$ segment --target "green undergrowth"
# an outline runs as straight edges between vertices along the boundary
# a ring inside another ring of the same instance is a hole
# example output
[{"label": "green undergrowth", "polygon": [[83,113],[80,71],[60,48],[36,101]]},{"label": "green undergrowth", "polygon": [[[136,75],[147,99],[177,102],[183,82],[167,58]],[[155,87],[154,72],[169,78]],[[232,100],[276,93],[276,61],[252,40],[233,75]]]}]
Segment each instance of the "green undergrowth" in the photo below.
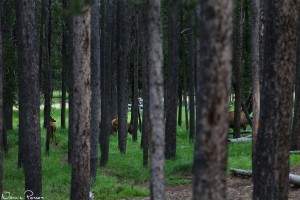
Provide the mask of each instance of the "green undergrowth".
[{"label": "green undergrowth", "polygon": [[[95,195],[95,199],[123,199],[140,196],[141,197],[149,195],[149,176],[150,170],[149,166],[143,166],[140,142],[141,134],[139,133],[137,142],[133,142],[130,135],[128,136],[126,154],[120,154],[118,150],[118,140],[116,135],[110,136],[109,163],[104,167],[99,168],[95,184],[92,185],[91,190]],[[57,120],[57,137],[58,145],[51,144],[49,157],[45,152],[45,142],[46,136],[45,129],[41,129],[42,151],[42,179],[43,197],[50,200],[55,199],[62,200],[69,199],[70,194],[71,172],[71,168],[67,161],[68,137],[68,133],[67,129],[61,129],[60,124],[60,110],[56,109],[52,109],[52,117]],[[166,161],[165,171],[167,184],[184,184],[192,182],[192,169],[194,145],[189,140],[189,132],[185,128],[185,123],[183,119],[182,127],[178,127],[176,158]],[[18,149],[18,128],[16,125],[18,121],[17,111],[14,111],[14,131],[8,131],[9,152],[4,156],[3,185],[3,192],[10,192],[10,195],[16,197],[23,197],[24,189],[24,179],[23,170],[17,167]],[[251,142],[243,143],[228,143],[228,168],[251,169]],[[291,155],[291,165],[296,165],[300,163],[300,155]],[[41,125],[43,120],[43,115],[41,112]]]}]

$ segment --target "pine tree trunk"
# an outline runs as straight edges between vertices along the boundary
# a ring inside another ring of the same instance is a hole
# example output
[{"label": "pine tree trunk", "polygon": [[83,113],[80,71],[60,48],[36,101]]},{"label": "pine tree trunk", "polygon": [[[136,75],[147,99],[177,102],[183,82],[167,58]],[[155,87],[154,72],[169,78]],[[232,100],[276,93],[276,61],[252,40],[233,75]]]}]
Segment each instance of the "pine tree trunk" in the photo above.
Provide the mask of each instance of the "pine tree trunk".
[{"label": "pine tree trunk", "polygon": [[230,93],[231,83],[231,65],[232,57],[231,53],[232,19],[232,1],[208,0],[203,0],[201,4],[201,16],[198,12],[199,26],[202,30],[197,34],[200,45],[197,49],[197,67],[198,71],[197,88],[197,122],[193,171],[194,176],[193,185],[193,199],[226,199],[226,178],[227,156],[227,135],[228,127],[227,118],[229,106],[228,103],[228,97]]},{"label": "pine tree trunk", "polygon": [[[3,68],[3,55],[2,51],[3,47],[2,42],[2,16],[0,16],[0,138],[2,138],[4,134],[4,112],[3,106],[4,108],[3,101],[3,87],[4,83]],[[2,196],[3,185],[2,180],[3,182],[3,141],[4,140],[0,139],[0,195]],[[2,5],[0,5],[0,11],[2,11]]]},{"label": "pine tree trunk", "polygon": [[[20,32],[19,45],[21,45],[22,54],[20,56],[21,59],[20,64],[22,75],[21,81],[20,96],[24,102],[20,104],[19,111],[21,116],[20,120],[24,120],[19,128],[24,128],[23,131],[25,144],[22,150],[24,150],[24,161],[25,183],[25,190],[31,190],[33,194],[32,198],[42,196],[42,185],[41,162],[40,117],[40,95],[39,91],[40,87],[39,82],[39,65],[38,61],[39,55],[38,51],[39,49],[37,37],[37,29],[35,13],[36,8],[35,5],[35,1],[19,1],[20,11],[19,9],[20,25],[19,23]],[[25,192],[25,200],[27,194]]]},{"label": "pine tree trunk", "polygon": [[173,1],[169,1],[168,8],[168,42],[169,50],[168,70],[167,89],[165,101],[167,101],[168,106],[166,112],[166,127],[165,131],[166,139],[166,143],[165,147],[166,147],[165,153],[166,159],[170,159],[176,157],[176,139],[177,125],[176,121],[177,115],[178,79],[179,63],[179,30],[178,23],[179,17],[178,2],[171,0]]},{"label": "pine tree trunk", "polygon": [[[190,71],[189,78],[189,99],[190,117],[190,126],[189,130],[190,130],[189,140],[192,141],[194,140],[195,136],[195,97],[195,92],[194,94],[195,88],[195,55],[195,41],[194,32],[191,37],[190,43],[189,45],[190,63],[190,68],[189,73]],[[192,26],[194,22],[193,17],[192,16],[191,23]]]},{"label": "pine tree trunk", "polygon": [[89,200],[90,174],[90,97],[91,93],[90,88],[90,61],[91,39],[91,26],[90,22],[91,18],[90,7],[89,5],[84,5],[84,14],[76,16],[74,16],[73,43],[74,48],[73,61],[73,82],[71,83],[73,86],[74,102],[74,123],[76,124],[73,137],[73,155],[72,166],[71,189],[71,194],[70,199],[74,199]]},{"label": "pine tree trunk", "polygon": [[147,62],[149,65],[149,110],[152,110],[149,114],[151,142],[150,148],[151,156],[151,185],[150,187],[151,199],[165,199],[164,194],[164,181],[165,151],[164,121],[163,100],[164,95],[163,88],[163,63],[162,40],[162,31],[161,8],[161,0],[152,0],[148,1],[146,30],[147,36],[146,35],[148,45],[147,52]]},{"label": "pine tree trunk", "polygon": [[264,6],[265,16],[264,61],[264,67],[262,73],[261,102],[260,122],[259,124],[256,145],[256,155],[254,156],[253,171],[253,199],[288,199],[289,161],[289,154],[291,130],[292,114],[294,81],[295,77],[296,51],[297,26],[298,24],[299,6],[297,1],[290,1],[285,3],[278,1],[267,1]]},{"label": "pine tree trunk", "polygon": [[91,100],[91,113],[90,136],[91,149],[90,162],[90,176],[93,183],[96,179],[97,170],[98,166],[98,153],[99,135],[99,131],[100,97],[100,29],[99,24],[100,26],[99,4],[98,0],[94,0],[91,10],[91,25],[91,93],[92,91]]}]

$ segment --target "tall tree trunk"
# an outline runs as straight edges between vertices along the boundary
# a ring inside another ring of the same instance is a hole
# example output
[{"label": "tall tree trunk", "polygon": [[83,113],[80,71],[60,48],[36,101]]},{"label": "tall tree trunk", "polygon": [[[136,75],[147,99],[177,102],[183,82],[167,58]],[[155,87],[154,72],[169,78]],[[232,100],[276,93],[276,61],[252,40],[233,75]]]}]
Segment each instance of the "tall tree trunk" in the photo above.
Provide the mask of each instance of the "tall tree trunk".
[{"label": "tall tree trunk", "polygon": [[[16,23],[17,27],[20,27],[17,29],[17,33],[18,53],[18,81],[19,97],[18,95],[19,101],[19,108],[23,108],[25,103],[24,99],[25,91],[22,90],[22,87],[25,80],[24,79],[22,67],[22,61],[23,47],[21,43],[22,30],[21,29],[22,22],[21,9],[22,2],[20,1],[15,1],[16,11]],[[25,112],[21,112],[19,111],[19,138],[18,159],[18,166],[19,168],[24,167],[24,163],[25,143]]]},{"label": "tall tree trunk", "polygon": [[164,168],[165,162],[164,153],[165,147],[164,124],[163,97],[164,97],[163,86],[163,78],[162,73],[163,63],[162,40],[162,33],[161,6],[161,0],[149,0],[147,10],[147,21],[146,28],[148,49],[147,50],[147,62],[149,65],[149,110],[152,110],[149,114],[151,142],[150,150],[151,154],[151,185],[150,187],[151,199],[164,199]]},{"label": "tall tree trunk", "polygon": [[200,39],[200,45],[197,49],[197,65],[198,69],[197,90],[197,122],[195,148],[193,170],[194,177],[193,184],[193,199],[226,199],[226,178],[227,156],[227,136],[228,126],[227,119],[229,106],[228,103],[228,97],[230,93],[231,81],[231,64],[232,58],[231,51],[232,19],[232,1],[208,0],[203,0],[201,4],[201,13],[200,22],[198,26],[201,27],[201,32],[197,35]]},{"label": "tall tree trunk", "polygon": [[295,86],[295,98],[294,113],[292,130],[291,143],[291,150],[296,150],[300,149],[300,54],[299,56],[300,50],[300,17],[298,20],[297,39],[297,44],[296,63],[296,70],[295,79],[296,77]]},{"label": "tall tree trunk", "polygon": [[[24,120],[19,128],[24,128],[23,131],[25,139],[24,152],[25,190],[31,190],[33,194],[32,198],[42,196],[42,185],[41,162],[40,117],[40,106],[39,88],[40,90],[39,81],[38,44],[37,29],[35,13],[36,8],[35,5],[35,1],[31,0],[23,0],[19,2],[19,11],[18,9],[20,19],[19,24],[20,32],[19,43],[22,53],[20,57],[21,59],[20,64],[22,77],[20,81],[21,88],[20,89],[20,96],[24,102],[20,103],[19,110],[21,116],[20,120]],[[25,200],[27,194],[25,192]]]},{"label": "tall tree trunk", "polygon": [[[190,41],[189,51],[190,57],[190,61],[189,66],[190,64],[189,85],[189,99],[190,117],[190,133],[189,137],[190,141],[193,141],[195,136],[195,97],[195,92],[194,94],[195,88],[195,46],[195,40],[194,33],[192,33]],[[191,27],[194,23],[193,17],[192,16],[191,23]]]},{"label": "tall tree trunk", "polygon": [[265,20],[264,63],[264,67],[262,72],[261,105],[260,120],[258,130],[256,145],[256,155],[254,156],[253,171],[253,181],[254,185],[253,192],[253,199],[288,199],[289,161],[289,154],[292,116],[293,90],[294,86],[296,57],[297,22],[299,13],[299,3],[295,1],[284,2],[278,1],[266,1],[264,9],[265,13]]},{"label": "tall tree trunk", "polygon": [[90,132],[91,130],[90,137],[91,148],[90,163],[90,176],[93,182],[95,182],[96,178],[98,163],[98,152],[99,136],[99,132],[100,96],[100,23],[99,4],[99,0],[94,0],[93,5],[91,11],[91,26],[91,93],[92,91],[91,100],[91,117]]},{"label": "tall tree trunk", "polygon": [[187,101],[187,97],[186,82],[186,70],[184,65],[183,80],[183,90],[184,88],[183,92],[183,94],[184,92],[183,97],[185,112],[185,120],[186,128],[188,131],[189,127],[188,111]]},{"label": "tall tree trunk", "polygon": [[[3,55],[2,51],[3,47],[2,42],[2,16],[0,16],[0,194],[2,198],[3,182],[2,184],[3,178],[3,141],[1,138],[3,137],[4,133],[4,111],[3,106],[4,108],[3,99],[3,87],[4,83],[3,66]],[[0,13],[2,13],[3,12],[2,7],[2,5],[0,5]]]},{"label": "tall tree trunk", "polygon": [[103,19],[102,20],[104,24],[102,24],[103,26],[104,35],[103,36],[104,44],[102,52],[104,53],[103,58],[105,58],[104,63],[101,67],[101,74],[103,81],[101,85],[101,120],[100,143],[101,155],[100,162],[100,166],[103,166],[107,164],[109,156],[109,138],[112,130],[111,127],[111,106],[112,102],[111,95],[112,94],[111,90],[112,64],[111,60],[112,50],[111,52],[112,46],[112,37],[111,35],[112,31],[111,22],[113,15],[114,11],[112,10],[113,6],[111,1],[104,0],[102,10]]},{"label": "tall tree trunk", "polygon": [[129,25],[128,20],[129,14],[127,6],[124,1],[118,1],[117,10],[117,35],[118,43],[117,41],[118,47],[118,68],[117,72],[118,76],[118,91],[117,89],[118,95],[118,133],[119,149],[121,153],[126,154],[127,129],[127,122],[128,100],[128,96],[129,98],[128,91],[129,91],[128,84],[128,64],[129,40],[129,31],[128,27]]},{"label": "tall tree trunk", "polygon": [[180,126],[181,128],[182,124],[182,86],[180,81],[178,81],[178,126]]},{"label": "tall tree trunk", "polygon": [[[66,102],[67,84],[67,68],[68,64],[67,59],[67,39],[68,35],[67,30],[67,19],[64,18],[62,24],[62,47],[61,51],[62,55],[62,65],[61,84],[62,92],[61,103],[61,128],[64,129],[66,128]],[[62,4],[64,10],[65,9],[67,8],[67,0],[62,0]]]},{"label": "tall tree trunk", "polygon": [[[253,113],[252,128],[252,132],[253,140],[252,146],[255,147],[259,122],[260,102],[260,83],[259,79],[260,75],[260,70],[259,39],[260,31],[259,27],[260,17],[260,0],[252,0],[252,16],[251,43],[251,53],[252,73],[253,87],[252,91],[253,105]],[[255,154],[255,148],[252,148],[252,156],[256,155]],[[254,161],[254,157],[252,157],[252,161]]]},{"label": "tall tree trunk", "polygon": [[166,107],[167,108],[166,113],[166,124],[165,135],[166,143],[165,147],[166,147],[165,153],[166,159],[170,159],[176,157],[176,139],[177,125],[176,121],[177,115],[177,108],[178,86],[179,54],[179,31],[178,22],[179,18],[178,1],[169,1],[168,10],[168,42],[169,50],[168,70],[167,91],[165,101],[169,102]]},{"label": "tall tree trunk", "polygon": [[5,102],[4,100],[3,104],[5,124],[6,130],[12,130],[13,128],[13,104],[11,103]]},{"label": "tall tree trunk", "polygon": [[76,124],[73,139],[73,152],[71,186],[71,195],[70,199],[78,199],[87,200],[89,199],[90,177],[90,94],[91,96],[90,87],[90,67],[91,33],[91,26],[90,22],[91,18],[90,7],[89,5],[83,5],[84,13],[74,17],[74,27],[73,38],[74,36],[73,44],[74,48],[73,61],[73,86],[74,102],[74,123]]},{"label": "tall tree trunk", "polygon": [[138,81],[139,75],[138,77],[139,58],[139,33],[138,26],[139,22],[138,17],[138,12],[136,12],[135,15],[135,39],[134,58],[133,86],[133,94],[132,109],[131,113],[132,111],[131,119],[133,127],[132,140],[136,142],[137,141],[138,133],[138,115],[139,111],[138,92]]},{"label": "tall tree trunk", "polygon": [[146,15],[146,10],[142,9],[140,16],[141,19],[139,25],[140,25],[141,43],[141,49],[142,65],[143,83],[142,81],[143,86],[142,91],[143,104],[142,121],[142,131],[141,142],[141,146],[143,150],[143,165],[146,166],[148,165],[149,153],[149,126],[150,128],[149,121],[149,71],[148,62],[146,58],[146,51],[148,47],[148,41],[146,38],[146,22],[147,24]]},{"label": "tall tree trunk", "polygon": [[236,17],[235,40],[235,44],[234,49],[235,47],[234,54],[235,52],[234,59],[234,65],[236,85],[235,90],[235,95],[234,114],[234,132],[233,137],[235,138],[239,138],[240,136],[240,124],[241,118],[240,120],[241,112],[242,91],[242,43],[243,17],[242,0],[238,0],[238,2],[236,10]]}]

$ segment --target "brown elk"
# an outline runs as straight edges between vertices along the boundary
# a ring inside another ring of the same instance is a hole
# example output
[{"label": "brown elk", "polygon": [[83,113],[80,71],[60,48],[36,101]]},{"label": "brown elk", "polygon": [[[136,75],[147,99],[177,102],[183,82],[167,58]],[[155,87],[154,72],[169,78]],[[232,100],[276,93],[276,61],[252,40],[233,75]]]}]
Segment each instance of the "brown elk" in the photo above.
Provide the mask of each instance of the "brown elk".
[{"label": "brown elk", "polygon": [[51,140],[56,140],[55,131],[56,133],[56,120],[54,119],[50,116],[50,136]]},{"label": "brown elk", "polygon": [[[115,118],[111,121],[111,129],[113,133],[117,133],[118,129],[118,120],[119,119]],[[127,126],[128,132],[129,133],[132,135],[133,131],[133,129],[131,125],[129,125],[131,124],[127,122]],[[101,129],[101,119],[99,122],[99,129]]]},{"label": "brown elk", "polygon": [[[248,123],[248,121],[244,112],[242,110],[240,113],[240,127],[242,127],[245,131],[246,129],[246,127]],[[234,128],[234,111],[230,111],[229,114],[228,118],[229,120],[229,128]]]}]

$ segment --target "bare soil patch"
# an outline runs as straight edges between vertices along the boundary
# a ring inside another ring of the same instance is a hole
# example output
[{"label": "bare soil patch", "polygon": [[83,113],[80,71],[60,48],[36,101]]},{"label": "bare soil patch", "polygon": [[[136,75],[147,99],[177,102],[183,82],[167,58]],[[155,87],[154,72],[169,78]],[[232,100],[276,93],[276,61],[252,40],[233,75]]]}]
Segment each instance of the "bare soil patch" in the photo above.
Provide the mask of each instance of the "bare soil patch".
[{"label": "bare soil patch", "polygon": [[[232,200],[251,200],[252,198],[252,192],[253,188],[252,179],[250,178],[245,178],[233,176],[228,176],[227,181],[227,199]],[[165,190],[166,192],[166,199],[169,200],[191,200],[192,198],[192,184],[185,184],[183,185],[167,185]],[[289,189],[289,200],[299,200],[300,198],[300,188],[298,187],[291,186]],[[292,167],[291,166],[290,173],[292,173],[298,175],[300,175],[300,165]],[[131,199],[138,200],[148,200],[151,198],[147,197],[143,197],[145,198],[133,198]]]}]

